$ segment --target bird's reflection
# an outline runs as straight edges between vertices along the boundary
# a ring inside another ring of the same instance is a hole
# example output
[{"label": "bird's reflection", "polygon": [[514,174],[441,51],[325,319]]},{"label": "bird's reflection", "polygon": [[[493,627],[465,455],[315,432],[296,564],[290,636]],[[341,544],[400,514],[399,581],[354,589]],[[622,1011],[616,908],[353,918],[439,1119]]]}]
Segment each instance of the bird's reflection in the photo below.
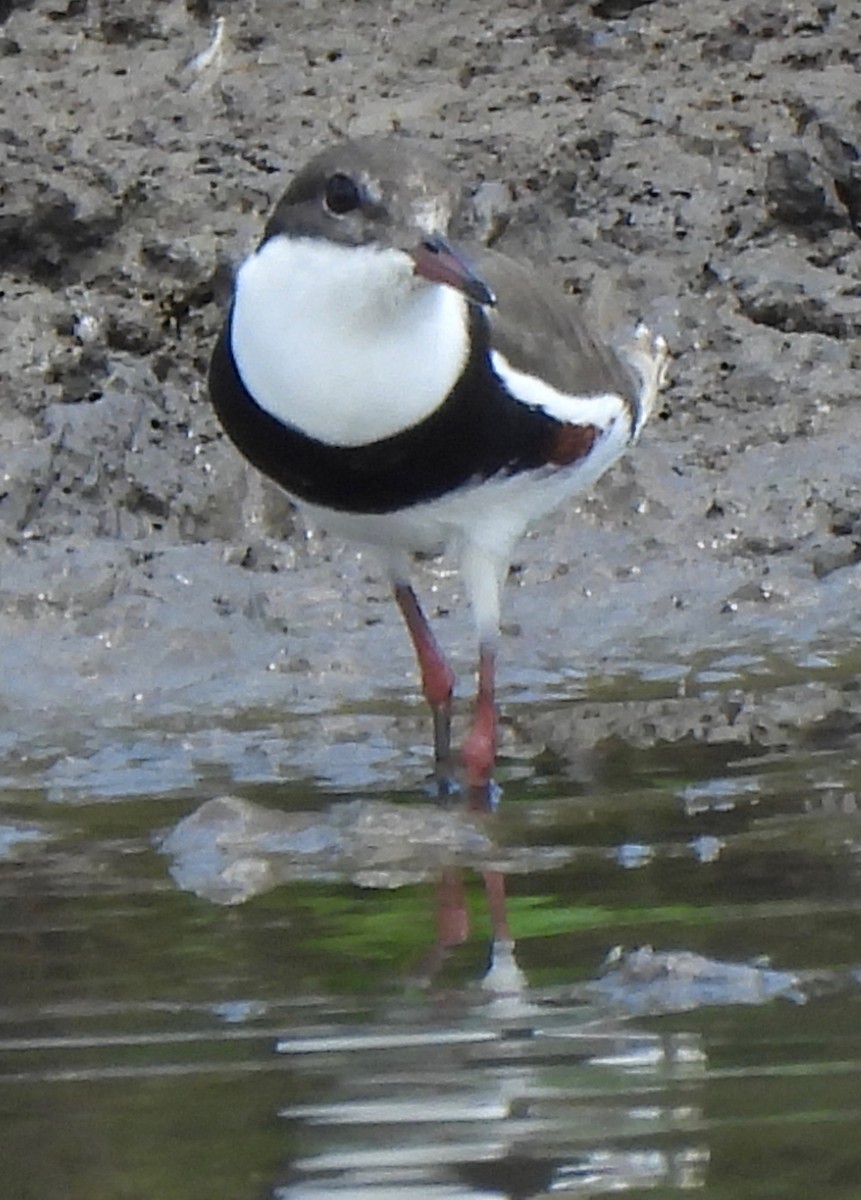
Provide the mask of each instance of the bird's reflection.
[{"label": "bird's reflection", "polygon": [[[452,950],[468,941],[471,932],[464,869],[458,866],[444,866],[440,871],[434,890],[435,941],[428,950],[417,973],[417,978],[429,986]],[[502,870],[488,868],[480,871],[483,881],[491,932],[488,966],[483,983],[487,990],[504,994],[512,988],[518,993],[525,984],[514,957],[515,946],[511,935],[507,912],[505,875]],[[496,804],[494,791],[483,787],[469,788],[464,803],[466,810],[479,822],[493,814]]]},{"label": "bird's reflection", "polygon": [[691,1091],[706,1070],[703,1054],[682,1036],[645,1033],[573,987],[560,994],[532,988],[518,962],[508,914],[504,865],[529,870],[529,852],[495,846],[491,795],[476,789],[461,803],[401,805],[378,801],[345,801],[323,812],[283,813],[229,796],[207,802],[175,827],[161,843],[176,883],[216,903],[236,905],[281,884],[340,876],[360,886],[390,888],[424,881],[434,913],[434,937],[409,980],[430,996],[439,996],[441,968],[454,950],[472,941],[468,901],[480,876],[491,934],[489,954],[444,1005],[416,1003],[414,986],[395,996],[382,988],[372,1017],[349,1022],[340,998],[333,996],[331,1010],[315,1001],[314,1019],[280,1038],[275,1048],[294,1076],[318,1081],[319,1103],[288,1104],[280,1111],[297,1151],[270,1194],[281,1200],[333,1197],[444,1200],[492,1195],[515,1200],[556,1192],[573,1195],[665,1186],[700,1186],[709,1156],[694,1133],[699,1111]]}]

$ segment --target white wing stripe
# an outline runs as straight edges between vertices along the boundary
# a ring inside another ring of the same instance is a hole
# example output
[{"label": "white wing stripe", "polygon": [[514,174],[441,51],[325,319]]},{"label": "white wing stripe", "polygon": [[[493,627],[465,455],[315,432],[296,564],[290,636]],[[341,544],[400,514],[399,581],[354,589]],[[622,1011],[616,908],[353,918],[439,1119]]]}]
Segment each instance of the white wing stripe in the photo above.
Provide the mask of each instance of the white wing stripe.
[{"label": "white wing stripe", "polygon": [[624,416],[630,425],[630,413],[628,403],[620,394],[605,392],[582,395],[568,394],[559,391],[535,376],[516,370],[500,352],[491,350],[491,362],[494,370],[512,396],[526,405],[538,408],[560,422],[581,425],[593,425],[602,430],[608,429],[620,416]]}]

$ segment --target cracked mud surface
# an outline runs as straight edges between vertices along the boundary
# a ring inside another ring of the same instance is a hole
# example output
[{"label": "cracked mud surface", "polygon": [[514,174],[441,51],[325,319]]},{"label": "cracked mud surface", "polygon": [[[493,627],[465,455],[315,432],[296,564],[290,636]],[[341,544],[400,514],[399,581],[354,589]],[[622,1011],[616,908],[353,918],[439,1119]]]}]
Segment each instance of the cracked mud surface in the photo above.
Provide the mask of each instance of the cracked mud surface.
[{"label": "cracked mud surface", "polygon": [[[105,749],[116,732],[170,727],[198,737],[197,758],[262,753],[272,773],[316,771],[351,784],[425,767],[427,730],[406,641],[370,559],[303,534],[284,499],[253,475],[221,437],[205,397],[204,373],[236,264],[250,247],[292,170],[336,130],[355,135],[401,128],[429,139],[480,192],[499,248],[548,263],[548,284],[584,293],[609,331],[623,330],[640,314],[669,340],[675,358],[663,403],[636,452],[589,497],[524,541],[508,590],[502,680],[507,754],[578,756],[613,736],[637,745],[686,740],[770,746],[798,737],[853,734],[861,712],[857,685],[861,489],[857,447],[861,433],[861,149],[859,3],[605,0],[500,7],[354,4],[333,17],[317,3],[12,1],[0,5],[2,69],[0,251],[4,356],[0,360],[0,614],[4,754]],[[418,580],[468,694],[472,648],[469,621],[445,566],[426,564]]]}]

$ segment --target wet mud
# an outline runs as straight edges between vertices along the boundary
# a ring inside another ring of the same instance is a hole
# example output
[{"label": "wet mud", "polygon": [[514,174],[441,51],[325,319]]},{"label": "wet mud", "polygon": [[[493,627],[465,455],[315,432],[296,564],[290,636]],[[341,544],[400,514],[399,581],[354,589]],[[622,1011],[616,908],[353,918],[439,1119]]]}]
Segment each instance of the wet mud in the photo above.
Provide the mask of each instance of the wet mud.
[{"label": "wet mud", "polygon": [[[2,204],[0,223],[3,353],[0,363],[0,658],[5,753],[88,755],[122,730],[254,725],[305,730],[295,749],[303,767],[331,755],[330,778],[348,780],[351,760],[354,784],[401,763],[420,776],[427,733],[407,644],[372,561],[356,549],[305,535],[284,498],[255,476],[222,437],[205,398],[205,369],[237,265],[293,169],[332,135],[404,130],[425,138],[479,189],[489,235],[501,249],[547,263],[549,285],[584,295],[610,334],[643,317],[670,342],[674,361],[662,404],[635,453],[575,508],[556,515],[524,541],[508,587],[502,676],[506,755],[550,753],[573,760],[612,737],[642,745],[688,739],[768,746],[818,733],[856,731],[861,486],[858,470],[861,303],[861,132],[857,3],[752,4],[730,0],[472,5],[353,5],[337,12],[316,3],[38,1],[0,5]],[[422,564],[417,579],[469,695],[472,671],[470,622],[447,564]]]}]

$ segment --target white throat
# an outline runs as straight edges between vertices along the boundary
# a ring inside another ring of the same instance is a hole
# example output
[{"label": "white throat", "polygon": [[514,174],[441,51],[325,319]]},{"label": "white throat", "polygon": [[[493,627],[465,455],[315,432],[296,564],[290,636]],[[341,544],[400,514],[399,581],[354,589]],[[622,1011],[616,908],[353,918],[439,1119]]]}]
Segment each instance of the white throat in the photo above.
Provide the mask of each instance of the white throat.
[{"label": "white throat", "polygon": [[273,416],[320,441],[339,446],[361,446],[389,437],[420,422],[442,404],[463,370],[469,351],[467,300],[456,290],[415,277],[412,259],[403,251],[367,246],[343,246],[325,239],[272,237],[244,262],[237,275],[231,329],[231,348],[241,379],[256,402]]}]

